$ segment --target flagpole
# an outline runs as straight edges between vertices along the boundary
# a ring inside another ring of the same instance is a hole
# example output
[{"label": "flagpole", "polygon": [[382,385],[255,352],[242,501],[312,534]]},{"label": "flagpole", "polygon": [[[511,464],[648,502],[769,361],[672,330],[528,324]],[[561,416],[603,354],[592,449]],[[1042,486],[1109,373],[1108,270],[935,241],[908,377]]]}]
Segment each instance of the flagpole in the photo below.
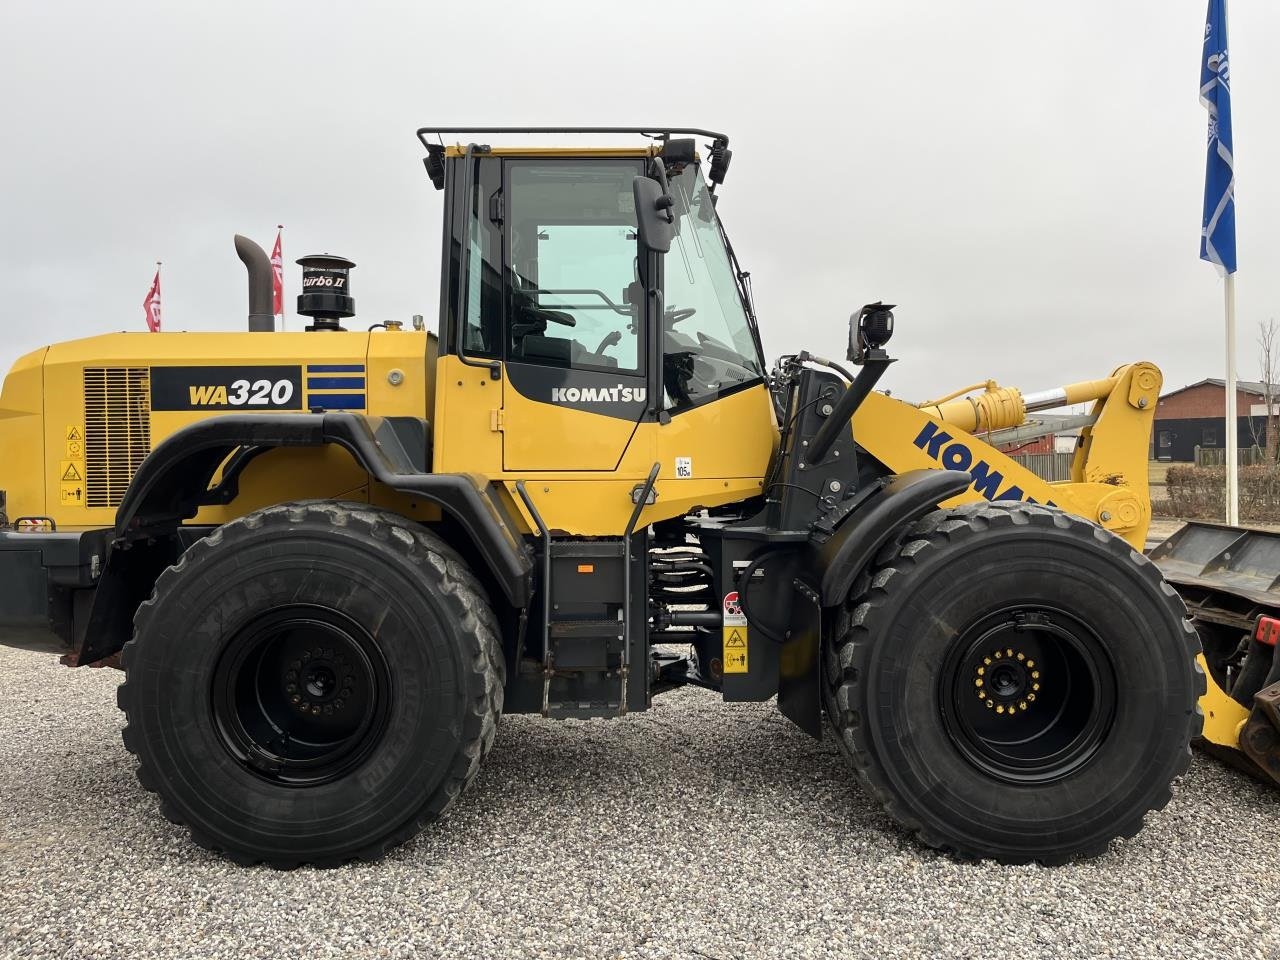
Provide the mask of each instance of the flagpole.
[{"label": "flagpole", "polygon": [[[287,304],[284,292],[284,277],[282,268],[280,277],[281,299],[281,324],[280,328],[282,332],[286,330]],[[278,238],[283,229],[283,224],[278,224]]]},{"label": "flagpole", "polygon": [[1238,430],[1236,356],[1235,275],[1229,272],[1225,277],[1224,289],[1226,322],[1226,431],[1225,444],[1227,453],[1226,460],[1226,522],[1230,525],[1239,525],[1238,468],[1239,455],[1237,434]]}]

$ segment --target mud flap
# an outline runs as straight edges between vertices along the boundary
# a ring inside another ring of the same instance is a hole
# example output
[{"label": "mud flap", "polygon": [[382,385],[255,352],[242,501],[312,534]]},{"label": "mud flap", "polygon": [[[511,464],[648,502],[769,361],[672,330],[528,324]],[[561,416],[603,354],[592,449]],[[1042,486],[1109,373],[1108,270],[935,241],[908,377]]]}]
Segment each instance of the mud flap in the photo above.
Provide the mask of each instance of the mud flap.
[{"label": "mud flap", "polygon": [[822,630],[820,598],[818,592],[797,578],[794,584],[795,589],[790,634],[781,648],[779,660],[778,700],[780,712],[815,739],[821,739],[822,724],[819,662]]}]

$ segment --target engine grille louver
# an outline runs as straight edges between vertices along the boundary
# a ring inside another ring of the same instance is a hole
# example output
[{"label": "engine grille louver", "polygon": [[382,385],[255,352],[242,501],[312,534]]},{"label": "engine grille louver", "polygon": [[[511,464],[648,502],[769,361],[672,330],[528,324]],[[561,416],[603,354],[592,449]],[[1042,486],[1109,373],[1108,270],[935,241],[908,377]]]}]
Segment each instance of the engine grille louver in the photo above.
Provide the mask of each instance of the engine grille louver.
[{"label": "engine grille louver", "polygon": [[84,369],[86,505],[91,508],[115,508],[120,504],[132,478],[151,449],[150,424],[150,380],[148,367],[102,367]]}]

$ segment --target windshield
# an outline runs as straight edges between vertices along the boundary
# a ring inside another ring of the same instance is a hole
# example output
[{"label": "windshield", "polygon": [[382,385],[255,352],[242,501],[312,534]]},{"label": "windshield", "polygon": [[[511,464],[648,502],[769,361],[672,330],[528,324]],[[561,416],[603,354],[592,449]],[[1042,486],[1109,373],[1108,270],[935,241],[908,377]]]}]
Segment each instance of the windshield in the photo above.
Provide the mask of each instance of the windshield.
[{"label": "windshield", "polygon": [[764,372],[736,278],[719,227],[711,195],[696,164],[690,164],[670,180],[670,191],[675,201],[676,237],[665,259],[664,329],[664,383],[667,409],[681,409],[715,397],[738,386],[760,380]]}]

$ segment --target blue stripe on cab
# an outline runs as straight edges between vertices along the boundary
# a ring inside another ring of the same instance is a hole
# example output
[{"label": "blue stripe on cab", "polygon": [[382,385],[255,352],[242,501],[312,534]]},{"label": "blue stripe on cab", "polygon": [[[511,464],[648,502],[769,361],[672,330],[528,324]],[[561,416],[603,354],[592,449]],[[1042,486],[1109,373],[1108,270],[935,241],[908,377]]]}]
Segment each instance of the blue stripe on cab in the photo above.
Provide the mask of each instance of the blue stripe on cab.
[{"label": "blue stripe on cab", "polygon": [[346,365],[338,364],[310,364],[306,366],[309,373],[363,373],[365,369],[363,364]]},{"label": "blue stripe on cab", "polygon": [[308,399],[308,409],[344,410],[359,409],[364,409],[366,402],[365,394],[359,393],[357,394],[311,394]]},{"label": "blue stripe on cab", "polygon": [[318,377],[308,376],[307,385],[308,389],[365,390],[365,377]]}]

